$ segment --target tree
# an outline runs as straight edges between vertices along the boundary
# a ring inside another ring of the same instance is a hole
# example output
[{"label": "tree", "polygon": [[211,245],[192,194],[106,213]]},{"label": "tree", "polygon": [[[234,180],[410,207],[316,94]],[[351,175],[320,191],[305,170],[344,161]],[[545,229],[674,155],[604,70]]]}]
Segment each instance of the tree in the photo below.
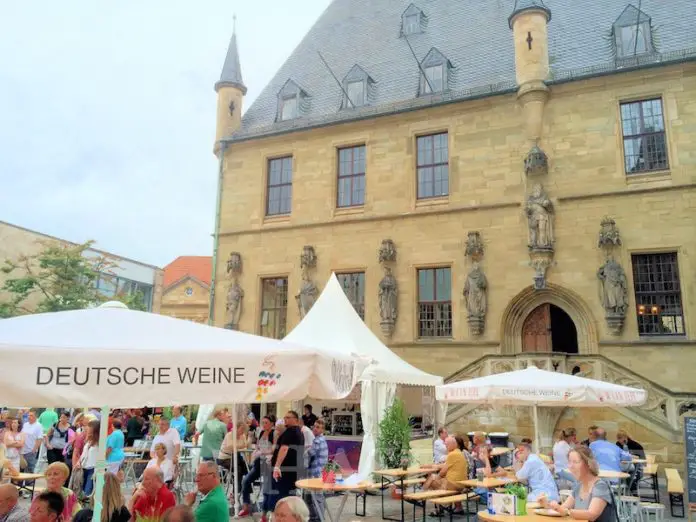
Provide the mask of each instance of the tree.
[{"label": "tree", "polygon": [[[21,256],[16,260],[6,260],[0,271],[9,276],[1,287],[5,294],[0,302],[0,319],[24,314],[82,309],[100,304],[108,299],[98,291],[96,283],[100,276],[105,277],[118,266],[115,262],[103,256],[86,256],[85,252],[94,244],[93,240],[77,245],[48,242],[43,243],[43,248],[38,254]],[[111,299],[120,300],[133,309],[145,310],[142,294],[119,293]]]}]

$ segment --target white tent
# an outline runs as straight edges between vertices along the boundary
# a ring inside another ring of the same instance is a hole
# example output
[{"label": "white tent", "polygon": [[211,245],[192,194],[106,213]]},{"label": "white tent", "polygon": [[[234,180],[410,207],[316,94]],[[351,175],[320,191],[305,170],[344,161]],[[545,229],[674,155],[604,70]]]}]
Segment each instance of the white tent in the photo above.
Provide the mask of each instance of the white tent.
[{"label": "white tent", "polygon": [[526,369],[503,373],[437,386],[435,399],[453,403],[523,405],[532,406],[535,430],[534,442],[537,449],[539,443],[537,406],[566,407],[633,406],[644,404],[648,394],[643,390],[556,372],[545,371],[531,366]]},{"label": "white tent", "polygon": [[[99,405],[106,416],[110,407],[207,403],[270,402],[299,399],[309,396],[339,399],[351,392],[366,364],[359,358],[327,348],[320,350],[154,314],[128,310],[122,303],[108,303],[98,308],[23,316],[0,321],[0,381],[3,385],[2,400],[7,403],[20,403],[41,406],[80,407]],[[105,444],[100,444],[94,520],[99,520],[103,482]],[[107,423],[103,421],[99,440],[106,441]]]},{"label": "white tent", "polygon": [[373,471],[375,463],[375,444],[379,423],[383,417],[385,408],[393,402],[397,385],[435,386],[443,383],[442,377],[426,373],[411,365],[399,357],[380,341],[359,316],[345,294],[336,276],[332,274],[322,293],[306,316],[286,337],[286,341],[320,348],[327,347],[345,354],[355,353],[369,357],[373,362],[362,373],[359,379],[362,383],[361,412],[364,434],[360,459],[360,475],[365,476]]}]

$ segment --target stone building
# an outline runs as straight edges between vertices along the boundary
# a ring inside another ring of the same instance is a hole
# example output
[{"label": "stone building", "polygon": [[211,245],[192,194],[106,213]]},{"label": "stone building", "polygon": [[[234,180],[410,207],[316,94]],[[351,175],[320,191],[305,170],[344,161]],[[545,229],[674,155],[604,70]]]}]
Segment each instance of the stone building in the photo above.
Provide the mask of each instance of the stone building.
[{"label": "stone building", "polygon": [[163,289],[160,313],[182,319],[186,319],[201,323],[207,323],[209,315],[210,287],[212,268],[212,258],[208,256],[180,256],[164,267]]},{"label": "stone building", "polygon": [[[89,258],[106,260],[111,266],[103,272],[95,282],[100,293],[107,298],[123,293],[128,294],[141,293],[147,310],[157,313],[160,311],[160,305],[162,294],[163,272],[161,268],[97,249],[91,248],[84,251],[83,256]],[[38,254],[50,244],[71,245],[76,245],[76,243],[51,236],[6,222],[0,221],[0,264],[7,260],[15,261],[24,256],[32,256]],[[30,296],[24,304],[30,308],[36,304],[34,296]],[[0,288],[8,276],[0,272]],[[6,297],[0,290],[0,300]]]},{"label": "stone building", "polygon": [[[299,320],[331,273],[336,272],[365,321],[398,354],[424,370],[457,380],[530,365],[647,388],[650,398],[643,408],[544,411],[541,446],[549,447],[554,430],[572,425],[582,433],[591,423],[603,424],[611,436],[621,427],[668,461],[681,461],[680,415],[696,406],[696,257],[696,32],[696,3],[691,0],[642,0],[640,9],[626,0],[583,2],[567,0],[511,0],[468,2],[457,0],[349,0],[332,3],[242,117],[245,89],[234,35],[216,89],[218,99],[216,151],[220,163],[219,218],[217,223],[213,314],[215,325],[227,324],[231,307],[241,330],[282,338]],[[530,420],[524,409],[479,409],[450,406],[448,422],[453,429],[506,430],[517,436],[531,435]],[[233,251],[240,264],[231,270],[227,259]]]}]

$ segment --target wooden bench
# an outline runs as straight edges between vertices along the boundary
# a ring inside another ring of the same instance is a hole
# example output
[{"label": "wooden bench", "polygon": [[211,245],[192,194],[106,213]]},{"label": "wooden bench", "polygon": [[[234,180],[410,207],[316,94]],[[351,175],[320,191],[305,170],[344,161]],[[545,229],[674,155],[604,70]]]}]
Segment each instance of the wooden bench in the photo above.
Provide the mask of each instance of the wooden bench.
[{"label": "wooden bench", "polygon": [[[685,518],[684,492],[684,484],[677,469],[666,468],[665,471],[667,482],[667,490],[670,500],[670,507],[671,517]],[[675,508],[678,508],[678,514],[675,514]]]},{"label": "wooden bench", "polygon": [[649,461],[652,459],[648,459],[649,463],[643,468],[643,475],[639,482],[638,486],[643,485],[651,489],[652,493],[649,497],[645,497],[639,493],[641,500],[645,501],[645,500],[656,503],[660,503],[658,481],[658,471],[659,465]]},{"label": "wooden bench", "polygon": [[466,515],[467,522],[469,521],[471,513],[469,509],[469,501],[476,501],[479,497],[479,495],[472,493],[461,493],[432,499],[430,502],[438,508],[438,514],[441,518],[442,511],[449,513],[450,522],[452,522],[456,504],[464,502],[465,506],[464,511]]},{"label": "wooden bench", "polygon": [[[366,517],[366,499],[368,494],[374,494],[378,491],[382,492],[392,486],[401,486],[401,481],[394,483],[386,483],[384,482],[376,484],[372,487],[363,491],[356,492],[355,503],[355,515],[361,517]],[[404,479],[403,484],[404,488],[408,488],[409,486],[413,486],[414,494],[417,486],[422,484],[427,480],[424,478]],[[362,499],[362,512],[359,511],[359,499]]]},{"label": "wooden bench", "polygon": [[428,491],[424,491],[403,495],[403,500],[413,505],[413,520],[416,521],[416,508],[420,506],[423,510],[422,522],[426,522],[426,507],[427,501],[435,498],[451,496],[454,492],[451,490],[430,490]]}]

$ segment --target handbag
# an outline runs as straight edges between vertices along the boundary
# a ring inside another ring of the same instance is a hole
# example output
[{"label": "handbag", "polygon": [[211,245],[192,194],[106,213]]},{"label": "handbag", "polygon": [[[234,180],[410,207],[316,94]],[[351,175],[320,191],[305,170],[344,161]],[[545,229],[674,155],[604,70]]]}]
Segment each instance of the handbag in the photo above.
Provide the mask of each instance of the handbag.
[{"label": "handbag", "polygon": [[74,492],[82,491],[84,473],[82,468],[77,469],[73,469],[70,479],[68,487],[70,489]]}]

